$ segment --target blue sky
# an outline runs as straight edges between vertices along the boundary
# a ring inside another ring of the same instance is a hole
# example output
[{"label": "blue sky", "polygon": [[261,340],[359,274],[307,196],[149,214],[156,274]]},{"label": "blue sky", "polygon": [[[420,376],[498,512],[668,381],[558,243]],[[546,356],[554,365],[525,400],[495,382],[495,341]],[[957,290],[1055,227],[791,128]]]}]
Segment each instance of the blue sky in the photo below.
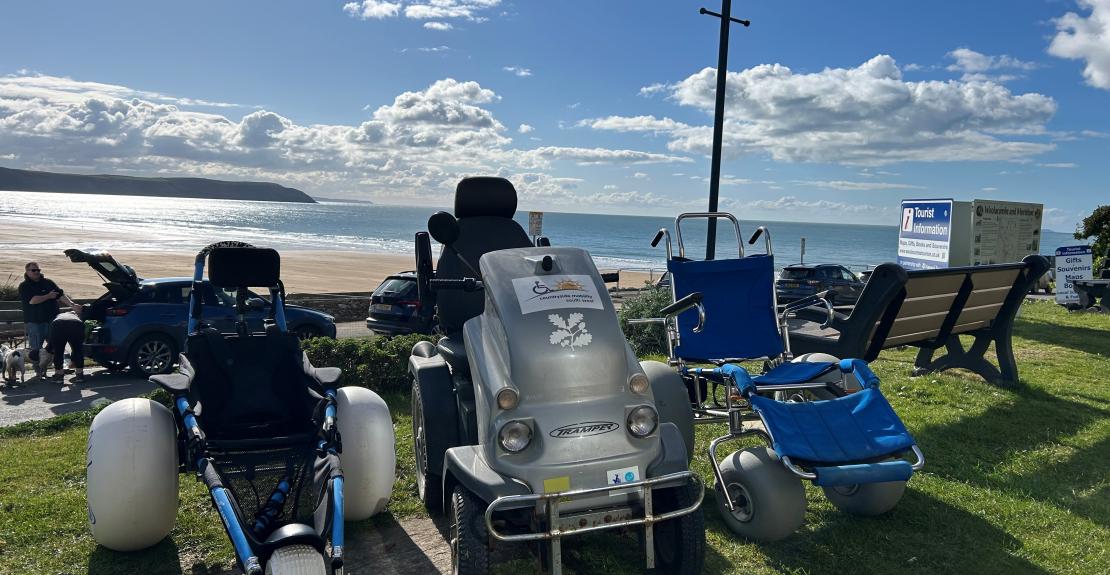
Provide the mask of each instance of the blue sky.
[{"label": "blue sky", "polygon": [[[371,199],[382,203],[448,205],[454,184],[463,175],[500,174],[515,181],[523,209],[667,215],[706,206],[718,20],[697,14],[700,5],[718,11],[720,2],[650,1],[361,0],[312,2],[9,2],[0,7],[0,166],[82,172],[201,176],[278,181],[320,196]],[[761,219],[896,224],[898,201],[905,197],[987,198],[1045,203],[1045,227],[1065,231],[1110,195],[1110,0],[932,2],[759,0],[735,3],[734,13],[754,24],[732,28],[722,208]]]}]

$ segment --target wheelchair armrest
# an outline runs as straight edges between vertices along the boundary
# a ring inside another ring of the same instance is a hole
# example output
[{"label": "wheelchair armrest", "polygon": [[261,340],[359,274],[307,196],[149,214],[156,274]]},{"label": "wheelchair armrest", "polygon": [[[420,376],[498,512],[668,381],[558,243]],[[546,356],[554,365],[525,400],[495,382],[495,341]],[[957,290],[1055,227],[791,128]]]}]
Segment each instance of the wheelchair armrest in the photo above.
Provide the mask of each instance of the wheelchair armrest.
[{"label": "wheelchair armrest", "polygon": [[[820,324],[822,324],[828,321],[828,313],[821,303],[815,303],[814,305],[796,310],[793,312],[798,318]],[[834,311],[831,325],[835,330],[838,325],[847,320],[848,316],[840,312]]]},{"label": "wheelchair armrest", "polygon": [[334,367],[326,367],[322,368],[313,368],[313,376],[323,387],[334,387],[342,375],[342,369]]},{"label": "wheelchair armrest", "polygon": [[179,354],[178,367],[174,373],[154,375],[149,377],[149,381],[159,386],[169,392],[176,395],[189,391],[195,373],[187,357],[183,354]]}]

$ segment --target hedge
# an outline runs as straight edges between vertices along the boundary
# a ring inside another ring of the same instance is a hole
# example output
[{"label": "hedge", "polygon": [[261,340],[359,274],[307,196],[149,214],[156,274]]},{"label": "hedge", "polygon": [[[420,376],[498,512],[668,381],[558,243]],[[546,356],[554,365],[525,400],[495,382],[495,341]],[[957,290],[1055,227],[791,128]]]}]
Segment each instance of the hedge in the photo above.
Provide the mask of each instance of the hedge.
[{"label": "hedge", "polygon": [[407,391],[411,383],[408,371],[408,360],[413,346],[420,341],[435,341],[434,336],[419,334],[368,339],[346,339],[314,338],[301,343],[314,367],[337,367],[343,369],[340,386],[353,385],[365,387],[380,393]]},{"label": "hedge", "polygon": [[660,310],[671,303],[671,293],[669,288],[650,287],[624,300],[619,315],[621,327],[626,336],[633,351],[639,356],[655,354],[667,355],[664,327],[660,324],[650,324],[630,325],[627,321],[631,319],[654,318],[661,317]]}]

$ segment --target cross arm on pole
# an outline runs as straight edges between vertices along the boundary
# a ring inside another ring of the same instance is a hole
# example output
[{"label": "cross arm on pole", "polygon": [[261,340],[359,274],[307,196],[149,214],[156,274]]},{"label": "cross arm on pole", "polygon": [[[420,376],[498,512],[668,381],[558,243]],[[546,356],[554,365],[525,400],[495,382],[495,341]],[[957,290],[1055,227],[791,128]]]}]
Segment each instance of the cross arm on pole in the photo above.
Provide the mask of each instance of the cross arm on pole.
[{"label": "cross arm on pole", "polygon": [[[723,16],[718,13],[709,10],[703,7],[699,9],[699,14],[705,15],[706,14],[720,18]],[[749,20],[744,20],[731,17],[728,20],[744,25],[742,26],[749,27],[752,21]]]}]

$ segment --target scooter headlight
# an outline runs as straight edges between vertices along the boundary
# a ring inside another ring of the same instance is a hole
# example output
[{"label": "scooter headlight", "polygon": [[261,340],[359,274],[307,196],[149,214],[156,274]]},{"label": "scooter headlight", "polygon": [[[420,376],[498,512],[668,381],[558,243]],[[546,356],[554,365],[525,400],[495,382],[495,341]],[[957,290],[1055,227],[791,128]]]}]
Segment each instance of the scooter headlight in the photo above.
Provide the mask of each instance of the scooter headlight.
[{"label": "scooter headlight", "polygon": [[658,424],[658,415],[656,411],[652,406],[638,406],[630,412],[627,418],[627,425],[630,432],[637,437],[645,437],[654,432]]},{"label": "scooter headlight", "polygon": [[499,440],[502,447],[508,452],[515,453],[522,451],[529,445],[532,438],[532,430],[526,423],[514,420],[509,422],[502,426],[499,433]]},{"label": "scooter headlight", "polygon": [[496,396],[498,407],[503,410],[508,410],[513,409],[519,404],[519,395],[517,391],[510,387],[505,387],[498,392]]},{"label": "scooter headlight", "polygon": [[650,385],[649,378],[644,373],[636,372],[629,379],[629,388],[635,393],[642,395],[646,393]]}]

